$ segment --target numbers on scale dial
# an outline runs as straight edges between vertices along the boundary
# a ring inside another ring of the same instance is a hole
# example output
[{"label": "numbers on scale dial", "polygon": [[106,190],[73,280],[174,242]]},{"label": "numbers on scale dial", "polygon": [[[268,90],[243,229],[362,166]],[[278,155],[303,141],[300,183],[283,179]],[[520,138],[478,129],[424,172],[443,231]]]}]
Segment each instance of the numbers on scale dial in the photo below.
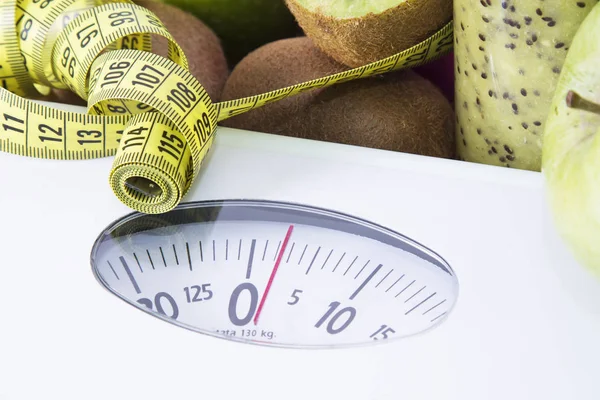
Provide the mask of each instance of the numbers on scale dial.
[{"label": "numbers on scale dial", "polygon": [[[237,326],[245,326],[251,321],[255,314],[258,305],[259,295],[257,288],[251,282],[244,282],[235,288],[230,298],[228,309],[229,318],[232,323]],[[237,313],[237,306],[240,295],[246,290],[250,295],[250,304],[247,313],[241,319]]]},{"label": "numbers on scale dial", "polygon": [[[345,307],[338,311],[337,313],[333,314],[342,303],[335,301],[330,303],[327,311],[315,325],[316,328],[319,328],[329,319],[326,329],[329,334],[337,334],[345,330],[352,322],[355,319],[357,311],[354,307]],[[333,327],[339,319],[341,324],[337,327]]]},{"label": "numbers on scale dial", "polygon": [[[137,303],[143,305],[152,310],[156,307],[156,311],[163,315],[164,315],[176,320],[179,315],[179,307],[173,296],[165,292],[160,292],[155,295],[153,300],[146,298],[141,298],[137,300]],[[212,285],[210,284],[194,285],[183,288],[186,298],[187,303],[192,303],[204,301],[207,301],[213,298],[213,292],[209,287]],[[165,311],[165,307],[167,304],[170,307],[171,313]],[[204,293],[204,298],[199,296]]]},{"label": "numbers on scale dial", "polygon": [[378,336],[381,335],[383,340],[388,339],[388,333],[395,333],[394,329],[384,324],[375,332],[369,337],[373,339],[374,340],[379,340]]},{"label": "numbers on scale dial", "polygon": [[[248,325],[256,313],[260,295],[256,286],[250,282],[243,282],[235,287],[230,296],[228,306],[228,316],[231,323],[239,327]],[[337,335],[349,328],[357,316],[357,308],[349,306],[343,307],[340,301],[332,301],[325,312],[315,324],[313,328],[324,329],[329,335]],[[165,292],[158,292],[153,299],[145,298],[139,298],[137,302],[163,315],[176,320],[179,315],[179,307],[174,297]],[[209,282],[204,284],[192,285],[183,288],[186,303],[190,304],[207,301],[213,298],[214,293]],[[374,340],[385,340],[395,333],[394,329],[386,324],[382,325],[368,337]],[[286,304],[294,306],[299,303],[305,290],[294,288]],[[239,314],[238,305],[240,296],[246,293],[250,296],[248,309]],[[250,279],[255,245],[257,240],[252,240],[250,255],[246,272],[246,279]],[[354,297],[375,274],[381,266],[378,266],[350,298]],[[241,332],[243,336],[255,336],[251,330]],[[174,253],[177,261],[177,254],[174,246]],[[288,258],[293,250],[293,245]]]},{"label": "numbers on scale dial", "polygon": [[[154,300],[154,305],[157,311],[161,314],[169,317],[176,320],[179,315],[179,309],[175,300],[172,296],[165,292],[160,292],[155,295]],[[145,298],[141,298],[136,301],[152,310],[153,310],[153,303],[151,299]],[[165,304],[169,304],[171,309],[171,313],[167,313],[164,308]]]},{"label": "numbers on scale dial", "polygon": [[[103,253],[113,257],[120,257],[127,276],[119,282],[117,272],[108,270],[107,258],[102,257],[110,281],[108,286],[122,291],[119,296],[130,299],[140,307],[177,325],[182,324],[209,335],[296,347],[331,346],[387,341],[426,330],[448,313],[447,305],[455,299],[455,279],[447,264],[423,257],[422,253],[411,254],[409,244],[393,246],[393,238],[387,243],[380,241],[380,233],[374,234],[370,244],[368,231],[320,231],[320,227],[301,226],[289,241],[293,225],[279,221],[254,227],[252,222],[233,218],[222,226],[212,221],[178,226],[180,219],[171,228],[161,221],[167,230],[147,234],[145,229],[138,240],[133,236],[110,245]],[[0,114],[0,122],[18,129],[18,121]],[[185,216],[199,220],[215,213],[202,211],[199,215]],[[124,259],[130,257],[139,268],[128,268]],[[263,320],[257,321],[263,304],[267,304]],[[55,130],[43,128],[47,137],[51,137]],[[289,232],[284,239],[283,234],[286,224]],[[271,284],[275,290],[267,298]],[[187,257],[183,263],[181,248]]]},{"label": "numbers on scale dial", "polygon": [[[209,283],[207,284],[197,285],[193,285],[189,287],[184,287],[184,291],[186,295],[186,299],[187,303],[191,303],[205,301],[210,300],[213,296],[213,291],[209,287],[212,285]],[[203,297],[200,297],[201,292],[207,296]]]},{"label": "numbers on scale dial", "polygon": [[287,304],[291,305],[295,305],[300,301],[300,297],[298,295],[299,293],[303,293],[303,290],[298,289],[294,289],[293,293],[291,295],[292,300],[287,302]]}]

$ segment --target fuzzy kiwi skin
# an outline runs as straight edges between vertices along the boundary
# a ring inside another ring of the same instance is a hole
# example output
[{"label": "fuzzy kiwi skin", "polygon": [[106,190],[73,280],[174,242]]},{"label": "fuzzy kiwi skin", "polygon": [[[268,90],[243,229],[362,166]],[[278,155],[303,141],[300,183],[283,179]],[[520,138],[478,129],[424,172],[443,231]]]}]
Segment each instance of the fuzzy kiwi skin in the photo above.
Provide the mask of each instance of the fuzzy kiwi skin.
[{"label": "fuzzy kiwi skin", "polygon": [[[219,39],[209,27],[193,15],[174,6],[151,0],[134,0],[133,2],[155,13],[187,56],[190,73],[203,85],[213,102],[219,101],[226,81],[229,74],[229,68]],[[86,102],[71,91],[65,90],[53,89],[50,95],[39,98],[39,100],[86,106]],[[166,56],[168,51],[167,40],[161,37],[153,36],[153,52]]]},{"label": "fuzzy kiwi skin", "polygon": [[[220,122],[223,126],[295,137],[444,158],[454,158],[455,154],[453,110],[448,101],[437,87],[411,70],[407,70],[338,84],[322,89],[316,89],[269,104]],[[223,94],[223,100],[233,99],[258,94],[347,69],[317,49],[307,37],[281,40],[268,44],[252,52],[237,65],[227,82]]]},{"label": "fuzzy kiwi skin", "polygon": [[403,1],[398,5],[377,14],[370,13],[358,18],[337,18],[320,14],[306,8],[296,0],[286,0],[286,4],[307,36],[311,38],[320,49],[339,62],[350,67],[357,67],[386,58],[409,48],[428,38],[441,28],[452,19],[453,13],[452,0],[429,0]]}]

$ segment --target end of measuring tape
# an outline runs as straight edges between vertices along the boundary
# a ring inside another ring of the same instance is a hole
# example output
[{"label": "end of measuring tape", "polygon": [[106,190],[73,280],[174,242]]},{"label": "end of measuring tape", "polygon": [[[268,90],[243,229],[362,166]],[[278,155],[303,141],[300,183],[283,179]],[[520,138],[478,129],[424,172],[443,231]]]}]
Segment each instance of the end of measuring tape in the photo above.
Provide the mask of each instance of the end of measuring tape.
[{"label": "end of measuring tape", "polygon": [[[186,55],[154,13],[127,0],[2,0],[0,8],[0,96],[3,122],[0,126],[0,151],[37,158],[81,160],[115,155],[109,178],[110,185],[119,200],[133,209],[148,214],[161,214],[176,207],[191,187],[212,144],[219,121],[308,90],[415,66],[441,56],[451,50],[453,34],[452,21],[430,38],[412,48],[369,65],[255,96],[214,104],[198,80],[190,74]],[[21,98],[47,94],[51,88],[69,89],[88,102],[88,114],[68,113]],[[152,53],[152,34],[166,38],[169,46],[166,57]]]},{"label": "end of measuring tape", "polygon": [[[16,7],[15,0],[9,0],[0,9],[3,23],[0,28],[5,38],[11,37],[17,46],[13,49],[28,49],[25,65],[17,54],[6,54],[2,59],[9,60],[10,69],[20,79],[9,82],[9,90],[0,91],[0,104],[7,105],[8,132],[0,137],[0,150],[35,157],[78,160],[116,155],[109,177],[109,183],[118,199],[135,210],[151,214],[163,213],[175,207],[188,191],[213,140],[217,122],[217,111],[203,87],[189,72],[186,56],[156,15],[144,8],[128,1],[68,0],[24,0]],[[30,95],[38,88],[42,94],[47,87],[67,88],[88,101],[88,114],[67,113],[26,100],[16,95]],[[151,35],[161,35],[169,41],[168,57],[152,53]],[[59,15],[69,16],[68,22],[54,35],[52,43],[47,43]],[[45,42],[29,41],[30,35],[47,38]],[[2,47],[5,54],[14,47]],[[50,74],[46,65],[52,65]]]},{"label": "end of measuring tape", "polygon": [[110,176],[111,186],[119,199],[136,210],[147,213],[162,213],[174,208],[188,191],[213,141],[217,122],[217,111],[203,87],[191,74],[176,63],[155,54],[133,50],[123,50],[104,53],[93,62],[89,88],[91,95],[88,100],[88,112],[102,115],[124,112],[134,115],[128,121],[123,133]]}]

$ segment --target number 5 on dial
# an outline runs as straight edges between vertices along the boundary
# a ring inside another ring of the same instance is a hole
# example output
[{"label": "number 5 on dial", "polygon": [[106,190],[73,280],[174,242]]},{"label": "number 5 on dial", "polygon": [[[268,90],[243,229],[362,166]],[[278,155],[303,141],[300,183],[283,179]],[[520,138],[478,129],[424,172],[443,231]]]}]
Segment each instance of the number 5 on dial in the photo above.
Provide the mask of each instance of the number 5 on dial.
[{"label": "number 5 on dial", "polygon": [[303,293],[303,290],[297,289],[295,289],[291,296],[293,299],[292,301],[288,301],[287,304],[292,305],[293,305],[297,304],[300,299],[299,298],[297,295],[297,293]]}]

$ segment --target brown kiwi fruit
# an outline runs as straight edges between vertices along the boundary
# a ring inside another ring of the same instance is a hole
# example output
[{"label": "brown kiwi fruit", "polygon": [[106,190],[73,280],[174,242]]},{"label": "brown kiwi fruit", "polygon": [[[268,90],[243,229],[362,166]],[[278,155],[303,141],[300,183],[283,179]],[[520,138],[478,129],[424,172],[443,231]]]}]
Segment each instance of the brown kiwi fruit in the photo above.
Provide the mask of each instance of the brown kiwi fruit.
[{"label": "brown kiwi fruit", "polygon": [[311,38],[320,49],[341,63],[351,67],[357,67],[386,58],[409,48],[426,39],[452,20],[453,13],[452,0],[383,0],[361,1],[335,0],[286,0],[286,4],[307,36]]},{"label": "brown kiwi fruit", "polygon": [[[323,141],[445,158],[455,158],[454,129],[454,114],[449,102],[437,87],[411,70],[406,70],[347,82],[289,97],[222,121],[222,126]],[[308,37],[285,39],[270,43],[252,52],[240,62],[232,72],[224,89],[222,99],[229,100],[259,94],[345,70],[345,66],[336,62],[317,48]]]},{"label": "brown kiwi fruit", "polygon": [[[172,5],[162,3],[152,0],[134,0],[133,2],[155,13],[185,53],[188,59],[190,73],[203,85],[213,102],[218,102],[229,73],[227,61],[219,39],[209,27],[193,15]],[[51,94],[39,99],[40,100],[79,105],[86,105],[85,101],[71,91],[65,90],[53,89]],[[153,52],[165,56],[168,48],[166,39],[153,34]]]}]

